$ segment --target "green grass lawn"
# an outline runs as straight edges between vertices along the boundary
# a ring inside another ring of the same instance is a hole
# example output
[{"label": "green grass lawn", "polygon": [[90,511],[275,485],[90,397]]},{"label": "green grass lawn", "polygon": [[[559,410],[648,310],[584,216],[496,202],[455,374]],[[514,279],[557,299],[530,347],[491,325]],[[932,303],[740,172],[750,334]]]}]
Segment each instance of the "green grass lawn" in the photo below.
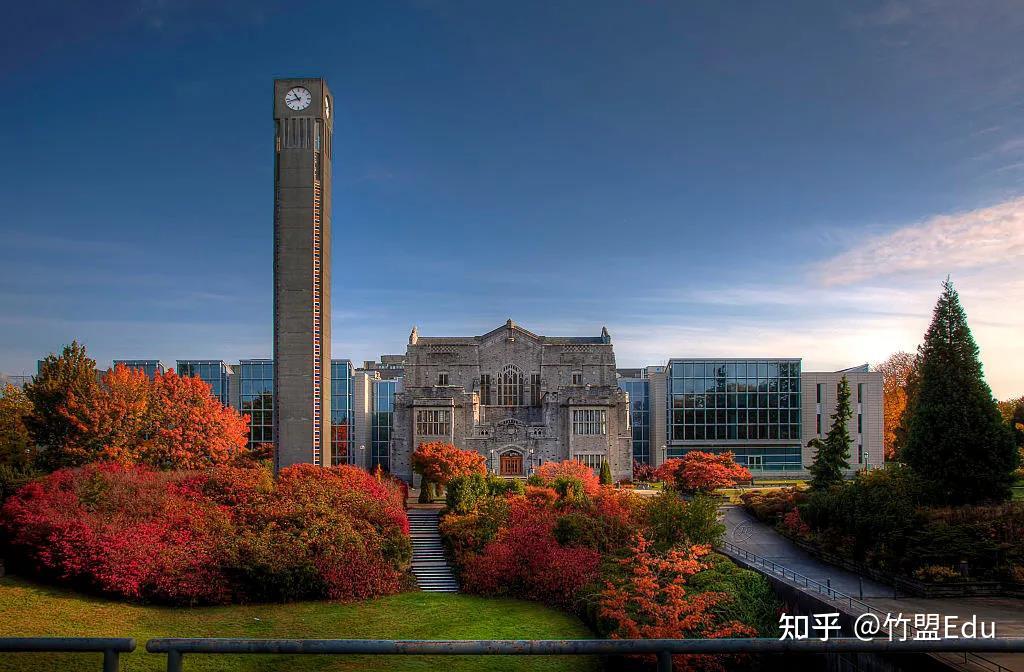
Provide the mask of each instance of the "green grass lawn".
[{"label": "green grass lawn", "polygon": [[[176,608],[135,605],[85,595],[8,576],[0,579],[0,636],[133,636],[139,645],[135,653],[122,658],[122,670],[165,670],[166,656],[143,653],[146,639],[157,637],[330,638],[383,639],[590,639],[594,635],[576,618],[532,602],[490,599],[465,595],[412,592],[355,604],[320,602],[220,607]],[[594,658],[564,657],[376,656],[340,657],[302,656],[195,656],[185,656],[185,670],[415,670],[453,672],[465,670],[539,670],[600,669]],[[43,669],[100,670],[100,654],[1,654],[0,672]]]}]

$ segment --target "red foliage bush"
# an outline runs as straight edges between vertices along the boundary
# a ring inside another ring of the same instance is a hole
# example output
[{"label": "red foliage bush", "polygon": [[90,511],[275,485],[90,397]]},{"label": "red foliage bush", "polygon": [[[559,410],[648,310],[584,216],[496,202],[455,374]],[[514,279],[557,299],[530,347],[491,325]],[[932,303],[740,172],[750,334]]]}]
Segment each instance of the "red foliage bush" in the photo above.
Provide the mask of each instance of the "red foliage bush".
[{"label": "red foliage bush", "polygon": [[122,597],[180,604],[221,603],[261,599],[288,600],[305,598],[358,599],[395,592],[402,587],[411,550],[401,487],[351,467],[322,468],[304,465],[283,469],[276,484],[264,468],[221,467],[202,472],[158,472],[145,467],[97,464],[74,470],[60,470],[19,490],[0,510],[0,529],[5,533],[11,559],[39,574]]},{"label": "red foliage bush", "polygon": [[[610,625],[610,638],[651,639],[754,637],[758,634],[756,630],[737,621],[725,621],[719,614],[718,608],[732,598],[728,593],[709,591],[699,592],[688,589],[689,578],[708,567],[704,560],[710,551],[708,546],[673,547],[663,554],[651,553],[651,543],[638,534],[635,544],[635,551],[620,562],[623,572],[621,577],[608,581],[600,597],[599,616]],[[714,656],[674,656],[674,669],[725,669]]]},{"label": "red foliage bush", "polygon": [[518,497],[511,499],[508,521],[481,553],[468,559],[463,572],[463,582],[468,591],[489,595],[509,595],[539,601],[556,606],[571,607],[583,588],[597,579],[601,555],[590,547],[563,547],[556,540],[553,533],[557,517],[556,509]]},{"label": "red foliage bush", "polygon": [[784,515],[782,522],[782,526],[792,534],[797,536],[804,537],[808,536],[811,531],[810,527],[802,518],[798,509],[794,508]]},{"label": "red foliage bush", "polygon": [[700,451],[690,451],[682,458],[669,459],[656,470],[657,477],[669,486],[683,492],[710,492],[718,488],[731,486],[744,481],[749,481],[752,477],[748,470],[734,461],[732,452],[712,453]]},{"label": "red foliage bush", "polygon": [[655,481],[656,477],[656,470],[651,464],[633,460],[633,480],[636,482],[642,482],[649,483]]},{"label": "red foliage bush", "polygon": [[566,460],[559,462],[548,462],[536,468],[533,474],[542,481],[545,486],[551,486],[561,477],[576,479],[582,483],[584,491],[588,496],[594,496],[600,491],[601,487],[598,476],[594,474],[593,470],[577,460]]}]

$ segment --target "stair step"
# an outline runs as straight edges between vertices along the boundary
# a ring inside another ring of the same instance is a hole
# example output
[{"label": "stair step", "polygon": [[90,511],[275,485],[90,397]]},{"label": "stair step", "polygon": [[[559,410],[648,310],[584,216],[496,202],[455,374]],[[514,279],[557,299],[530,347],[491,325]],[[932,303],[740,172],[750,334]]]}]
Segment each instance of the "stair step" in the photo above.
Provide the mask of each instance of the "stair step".
[{"label": "stair step", "polygon": [[413,552],[411,570],[420,589],[427,592],[456,593],[459,589],[459,585],[449,564],[438,528],[439,519],[438,512],[433,510],[415,510],[408,512]]}]

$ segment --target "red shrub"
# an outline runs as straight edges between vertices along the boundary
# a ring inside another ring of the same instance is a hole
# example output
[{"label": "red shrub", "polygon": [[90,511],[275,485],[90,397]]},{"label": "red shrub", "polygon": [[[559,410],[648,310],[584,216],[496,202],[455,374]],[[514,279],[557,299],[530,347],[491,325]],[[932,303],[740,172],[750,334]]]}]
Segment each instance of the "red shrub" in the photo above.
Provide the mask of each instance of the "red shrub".
[{"label": "red shrub", "polygon": [[532,503],[536,505],[552,505],[557,501],[558,497],[557,493],[550,487],[531,486],[526,486],[525,491],[525,498]]},{"label": "red shrub", "polygon": [[143,467],[128,467],[106,464],[56,472],[19,490],[0,510],[0,527],[7,535],[12,559],[39,573],[123,597],[183,604],[227,602],[233,600],[321,598],[358,599],[399,591],[411,551],[401,489],[392,482],[379,480],[351,466],[326,469],[305,465],[284,469],[276,485],[264,469],[222,467],[203,472],[159,472]]},{"label": "red shrub", "polygon": [[718,488],[731,486],[744,481],[749,481],[752,477],[748,470],[734,461],[732,452],[712,453],[700,451],[690,451],[682,458],[669,459],[656,470],[657,477],[671,487],[683,492],[709,492]]},{"label": "red shrub", "polygon": [[783,517],[782,526],[788,530],[792,534],[803,537],[808,536],[811,531],[810,527],[803,520],[798,509],[794,508]]},{"label": "red shrub", "polygon": [[599,479],[589,467],[576,460],[566,460],[559,462],[548,462],[536,468],[534,474],[547,486],[551,486],[560,477],[576,479],[582,482],[585,493],[589,496],[597,495],[601,488]]},{"label": "red shrub", "polygon": [[633,480],[637,482],[644,482],[648,483],[653,482],[656,478],[656,471],[654,467],[648,463],[646,463],[635,460],[633,462]]},{"label": "red shrub", "polygon": [[525,499],[513,498],[507,524],[499,530],[496,537],[485,547],[480,555],[469,558],[463,572],[464,584],[468,591],[491,595],[509,595],[565,607],[573,605],[584,587],[597,579],[600,560],[600,554],[594,549],[581,547],[566,548],[559,545],[553,534],[557,512],[549,506],[535,504]]},{"label": "red shrub", "polygon": [[[651,552],[651,544],[641,535],[637,535],[635,552],[620,562],[625,576],[608,582],[600,597],[600,617],[611,624],[611,638],[636,639],[717,638],[743,636],[756,638],[757,630],[736,621],[724,621],[717,609],[732,598],[729,594],[720,592],[696,592],[688,589],[689,578],[707,567],[703,559],[710,551],[709,546],[674,547],[662,556]],[[674,656],[674,668],[679,669],[725,669],[714,656]]]}]

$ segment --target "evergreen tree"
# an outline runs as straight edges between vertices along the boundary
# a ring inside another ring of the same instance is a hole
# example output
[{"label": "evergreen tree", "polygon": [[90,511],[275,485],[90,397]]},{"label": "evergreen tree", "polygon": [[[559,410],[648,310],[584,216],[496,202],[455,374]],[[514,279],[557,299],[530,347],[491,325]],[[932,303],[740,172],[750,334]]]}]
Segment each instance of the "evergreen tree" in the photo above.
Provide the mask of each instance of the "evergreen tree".
[{"label": "evergreen tree", "polygon": [[85,347],[75,341],[65,347],[60,356],[51,354],[42,361],[39,372],[24,389],[25,395],[32,404],[32,411],[25,419],[25,425],[33,441],[40,449],[38,457],[41,468],[54,469],[64,466],[74,466],[75,462],[63,453],[69,441],[77,436],[78,430],[74,421],[67,411],[68,400],[72,399],[80,403],[86,403],[94,397],[98,389],[97,375],[95,361],[87,357]]},{"label": "evergreen tree", "polygon": [[606,461],[602,461],[599,474],[599,481],[601,485],[611,485],[613,482],[609,463]]},{"label": "evergreen tree", "polygon": [[919,372],[908,410],[907,437],[900,459],[913,469],[930,487],[930,495],[936,502],[955,504],[1008,499],[1018,457],[1009,428],[1004,424],[990,389],[984,380],[978,348],[973,338],[957,293],[947,277],[919,352]]},{"label": "evergreen tree", "polygon": [[816,438],[811,440],[808,445],[816,449],[814,461],[808,468],[812,476],[811,488],[815,490],[826,490],[831,486],[842,482],[844,470],[849,469],[849,460],[852,441],[848,428],[848,423],[852,416],[850,401],[851,396],[849,382],[844,374],[838,386],[837,405],[835,413],[831,415],[832,423],[829,431],[823,440]]}]

